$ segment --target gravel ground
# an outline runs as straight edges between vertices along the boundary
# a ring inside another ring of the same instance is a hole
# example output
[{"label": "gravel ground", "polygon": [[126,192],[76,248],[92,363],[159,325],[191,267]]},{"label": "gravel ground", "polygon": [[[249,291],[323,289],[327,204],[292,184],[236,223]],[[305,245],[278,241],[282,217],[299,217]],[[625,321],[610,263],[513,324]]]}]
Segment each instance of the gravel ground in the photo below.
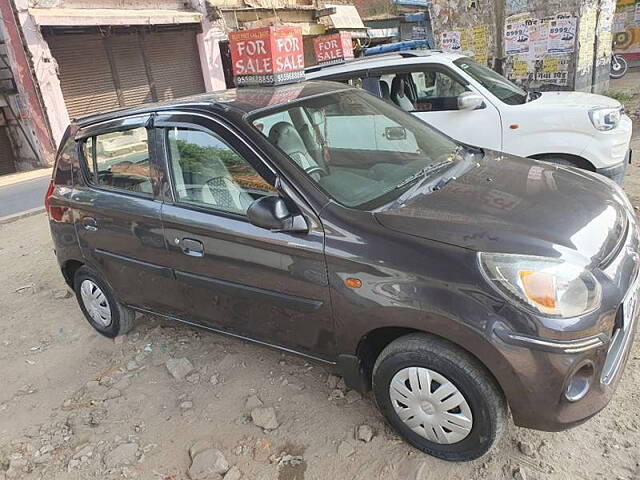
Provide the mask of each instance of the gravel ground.
[{"label": "gravel ground", "polygon": [[[510,426],[502,442],[487,456],[471,463],[451,464],[423,455],[405,444],[384,424],[371,399],[346,390],[342,381],[321,367],[297,357],[146,316],[139,316],[134,333],[114,340],[105,339],[92,331],[65,285],[55,263],[46,217],[42,214],[0,226],[0,401],[0,479],[104,479],[127,478],[163,480],[196,479],[403,479],[640,479],[640,347],[637,341],[614,401],[599,415],[580,427],[562,433],[542,433]],[[630,170],[625,186],[634,205],[640,206],[640,155]]]}]

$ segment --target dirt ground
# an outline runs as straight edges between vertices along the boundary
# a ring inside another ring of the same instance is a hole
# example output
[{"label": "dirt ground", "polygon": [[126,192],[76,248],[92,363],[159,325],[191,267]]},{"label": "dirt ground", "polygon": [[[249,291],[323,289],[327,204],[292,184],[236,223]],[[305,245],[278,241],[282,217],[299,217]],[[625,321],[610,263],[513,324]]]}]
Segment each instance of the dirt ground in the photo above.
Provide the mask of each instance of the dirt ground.
[{"label": "dirt ground", "polygon": [[[73,297],[69,296],[55,262],[46,217],[42,214],[0,227],[0,479],[110,479],[121,478],[170,480],[189,479],[190,454],[214,447],[201,461],[221,473],[230,468],[225,478],[296,480],[326,479],[450,479],[640,479],[640,344],[637,340],[614,401],[599,415],[580,427],[562,433],[542,433],[510,426],[502,442],[488,456],[470,463],[452,464],[428,457],[406,445],[384,424],[371,399],[349,391],[323,367],[269,349],[146,316],[139,316],[134,333],[113,341],[97,335],[85,321]],[[640,154],[626,177],[626,188],[634,205],[640,206]],[[249,412],[261,403],[263,419],[252,418]],[[356,430],[363,425],[370,427],[373,438],[362,428],[359,440]],[[635,149],[640,153],[640,132],[636,132]],[[269,431],[255,425],[262,422],[271,422]],[[269,416],[271,406],[276,414],[275,422]]]}]

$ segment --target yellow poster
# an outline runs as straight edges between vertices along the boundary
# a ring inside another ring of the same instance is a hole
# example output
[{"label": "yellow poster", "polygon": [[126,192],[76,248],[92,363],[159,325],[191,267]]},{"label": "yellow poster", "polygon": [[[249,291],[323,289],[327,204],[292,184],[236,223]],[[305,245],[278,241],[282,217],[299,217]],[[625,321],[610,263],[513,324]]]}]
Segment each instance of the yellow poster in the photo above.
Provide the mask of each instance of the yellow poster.
[{"label": "yellow poster", "polygon": [[516,59],[513,64],[511,75],[511,78],[518,79],[524,79],[528,77],[529,71],[529,62]]},{"label": "yellow poster", "polygon": [[471,28],[472,43],[472,49],[474,53],[474,59],[485,66],[488,62],[488,27],[485,25],[478,25]]},{"label": "yellow poster", "polygon": [[560,62],[558,58],[545,58],[543,61],[543,73],[548,73],[550,74],[555,73],[559,71],[559,68]]}]

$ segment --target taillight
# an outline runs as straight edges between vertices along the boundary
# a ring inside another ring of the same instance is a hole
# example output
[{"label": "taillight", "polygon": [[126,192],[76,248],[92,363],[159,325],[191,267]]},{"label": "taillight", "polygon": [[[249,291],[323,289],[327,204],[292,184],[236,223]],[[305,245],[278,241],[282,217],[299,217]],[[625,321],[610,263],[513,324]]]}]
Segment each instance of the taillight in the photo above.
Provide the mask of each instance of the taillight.
[{"label": "taillight", "polygon": [[53,180],[51,180],[48,187],[46,192],[44,201],[45,209],[50,219],[56,221],[61,221],[66,208],[62,207],[57,207],[51,206],[51,198],[53,194],[55,188],[55,184]]},{"label": "taillight", "polygon": [[50,216],[50,199],[53,193],[55,186],[54,182],[52,179],[49,184],[45,195],[44,202],[45,209],[48,215]]}]

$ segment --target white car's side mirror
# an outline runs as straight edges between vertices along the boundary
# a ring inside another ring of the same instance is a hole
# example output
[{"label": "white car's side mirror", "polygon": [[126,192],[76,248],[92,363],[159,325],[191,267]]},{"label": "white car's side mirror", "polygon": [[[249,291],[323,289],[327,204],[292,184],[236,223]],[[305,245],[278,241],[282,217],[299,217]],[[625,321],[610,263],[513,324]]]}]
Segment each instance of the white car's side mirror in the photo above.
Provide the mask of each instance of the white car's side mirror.
[{"label": "white car's side mirror", "polygon": [[477,93],[471,92],[464,92],[458,96],[458,110],[477,110],[485,107],[484,97]]}]

